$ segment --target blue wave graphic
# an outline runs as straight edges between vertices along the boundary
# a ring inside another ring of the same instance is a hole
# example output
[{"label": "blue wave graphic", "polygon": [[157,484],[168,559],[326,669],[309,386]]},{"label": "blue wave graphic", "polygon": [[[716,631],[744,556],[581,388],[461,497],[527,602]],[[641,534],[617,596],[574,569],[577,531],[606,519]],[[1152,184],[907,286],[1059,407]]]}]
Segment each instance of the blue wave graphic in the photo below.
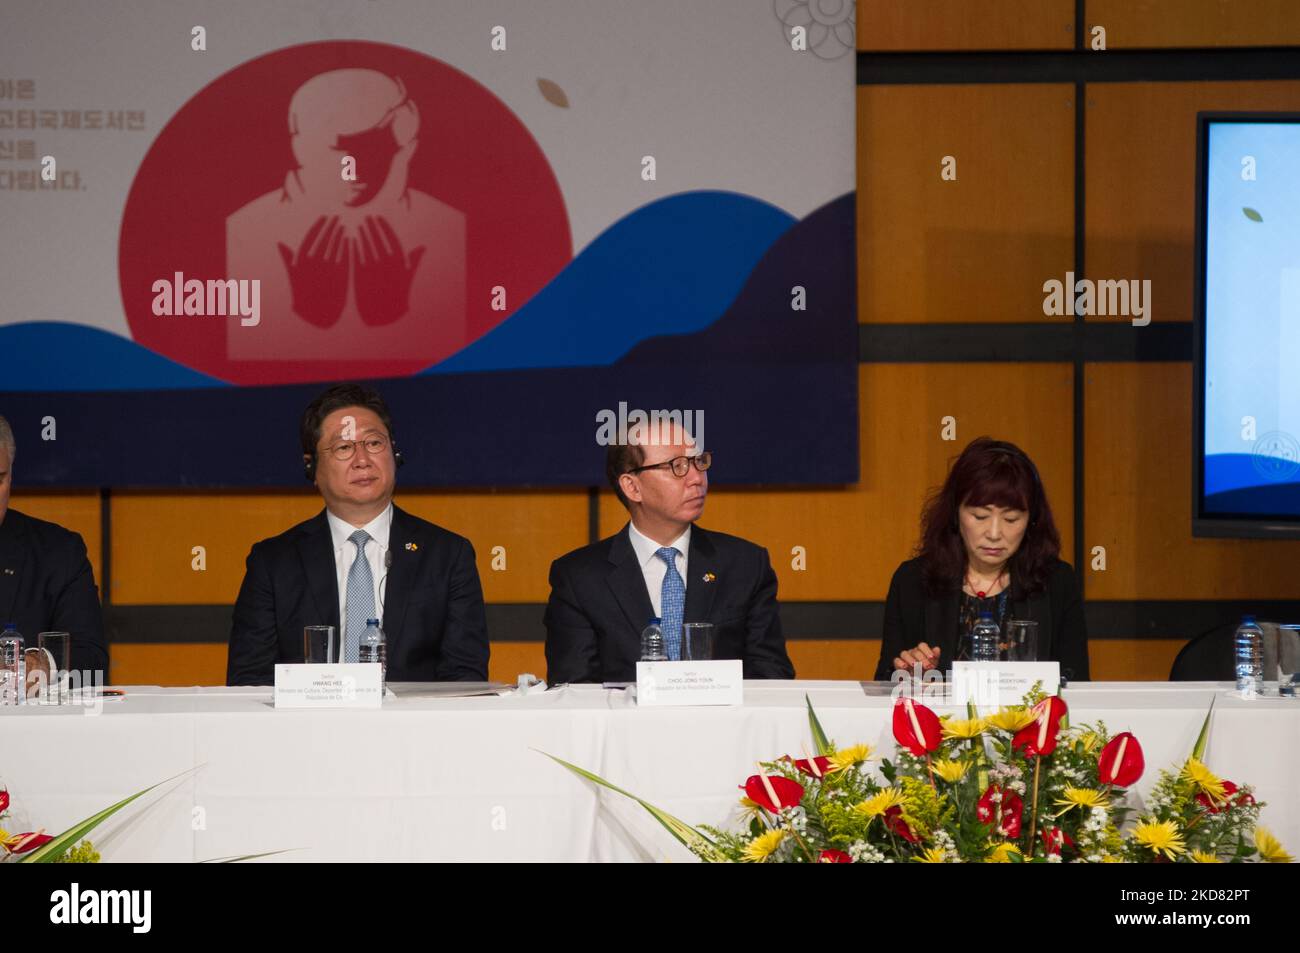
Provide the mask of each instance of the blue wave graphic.
[{"label": "blue wave graphic", "polygon": [[66,322],[27,322],[0,327],[0,355],[5,356],[0,392],[50,392],[115,391],[228,387],[224,382],[185,367],[126,338],[89,326]]},{"label": "blue wave graphic", "polygon": [[1296,469],[1285,461],[1266,458],[1260,462],[1267,465],[1272,460],[1277,475],[1271,480],[1257,469],[1254,455],[1246,453],[1209,454],[1205,459],[1204,488],[1207,495],[1222,493],[1242,489],[1264,488],[1293,480],[1296,475]]},{"label": "blue wave graphic", "polygon": [[555,278],[501,325],[423,374],[437,374],[509,369],[609,366],[648,337],[694,333],[711,325],[726,311],[765,252],[796,222],[787,212],[753,197],[722,191],[698,191],[669,196],[634,211],[605,230]]}]

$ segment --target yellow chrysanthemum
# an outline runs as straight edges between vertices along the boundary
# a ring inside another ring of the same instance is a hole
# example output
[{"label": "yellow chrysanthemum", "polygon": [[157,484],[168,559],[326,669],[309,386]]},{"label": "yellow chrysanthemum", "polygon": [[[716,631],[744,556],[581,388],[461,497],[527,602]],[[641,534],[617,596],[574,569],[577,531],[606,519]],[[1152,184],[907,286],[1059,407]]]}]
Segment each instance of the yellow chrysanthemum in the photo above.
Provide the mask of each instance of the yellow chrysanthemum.
[{"label": "yellow chrysanthemum", "polygon": [[1226,797],[1222,780],[1212,773],[1204,764],[1194,757],[1189,757],[1182,771],[1182,778],[1194,784],[1197,789],[1205,794],[1215,801],[1223,801]]},{"label": "yellow chrysanthemum", "polygon": [[1023,857],[1023,855],[1019,848],[1014,844],[1010,842],[1002,842],[995,846],[993,850],[986,859],[986,863],[1012,863],[1011,857],[1014,855]]},{"label": "yellow chrysanthemum", "polygon": [[951,719],[943,722],[942,727],[943,737],[947,738],[970,739],[975,738],[982,734],[986,727],[985,719],[979,718],[963,720]]},{"label": "yellow chrysanthemum", "polygon": [[890,787],[881,791],[864,801],[854,806],[853,810],[857,813],[872,818],[884,814],[889,808],[900,805],[905,801],[903,789]]},{"label": "yellow chrysanthemum", "polygon": [[1075,747],[1084,754],[1090,753],[1095,750],[1100,743],[1101,739],[1095,732],[1087,731],[1078,738],[1075,743]]},{"label": "yellow chrysanthemum", "polygon": [[1220,863],[1222,862],[1216,855],[1199,850],[1193,850],[1190,855],[1193,862],[1198,863]]},{"label": "yellow chrysanthemum", "polygon": [[1159,854],[1163,854],[1172,861],[1177,854],[1186,853],[1186,848],[1182,835],[1179,831],[1176,823],[1172,821],[1150,822],[1136,824],[1133,834],[1133,840]]},{"label": "yellow chrysanthemum", "polygon": [[966,773],[969,768],[969,762],[963,761],[939,760],[932,763],[933,772],[944,780],[951,783],[959,781]]},{"label": "yellow chrysanthemum", "polygon": [[781,829],[775,829],[756,837],[746,845],[742,855],[742,862],[762,863],[774,853],[781,843],[785,836],[785,831]]},{"label": "yellow chrysanthemum", "polygon": [[871,745],[859,744],[836,752],[829,756],[830,766],[829,771],[832,772],[845,770],[868,759],[871,755],[873,750]]},{"label": "yellow chrysanthemum", "polygon": [[1272,863],[1290,863],[1293,859],[1284,849],[1275,836],[1267,829],[1256,826],[1254,833],[1254,839],[1256,847],[1260,854],[1262,860]]},{"label": "yellow chrysanthemum", "polygon": [[1106,807],[1110,804],[1107,797],[1103,792],[1092,789],[1087,789],[1068,787],[1063,791],[1063,797],[1056,800],[1055,804],[1064,808],[1055,815],[1058,818],[1076,807],[1091,809],[1097,807]]},{"label": "yellow chrysanthemum", "polygon": [[987,725],[1009,732],[1016,732],[1035,720],[1035,716],[1031,710],[1022,706],[1017,706],[1003,709],[992,715],[987,716],[983,719]]},{"label": "yellow chrysanthemum", "polygon": [[922,863],[946,863],[946,856],[944,850],[938,847],[930,847],[922,855],[916,858],[916,861]]}]

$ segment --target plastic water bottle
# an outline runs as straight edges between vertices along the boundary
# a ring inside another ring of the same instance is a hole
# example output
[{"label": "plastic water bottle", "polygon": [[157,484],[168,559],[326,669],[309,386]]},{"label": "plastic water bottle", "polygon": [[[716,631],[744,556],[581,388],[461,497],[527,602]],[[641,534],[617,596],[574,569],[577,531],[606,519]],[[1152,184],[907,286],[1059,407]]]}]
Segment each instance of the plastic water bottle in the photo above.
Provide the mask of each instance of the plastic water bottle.
[{"label": "plastic water bottle", "polygon": [[1256,624],[1254,615],[1244,615],[1241,624],[1236,630],[1234,640],[1235,671],[1237,688],[1243,697],[1255,697],[1262,687],[1263,677],[1263,632]]},{"label": "plastic water bottle", "polygon": [[981,611],[978,620],[973,628],[970,636],[972,661],[997,661],[999,657],[999,645],[1000,631],[998,625],[994,622],[990,611]]},{"label": "plastic water bottle", "polygon": [[358,661],[362,663],[377,663],[381,665],[381,692],[386,684],[386,641],[384,633],[380,627],[378,619],[368,619],[366,628],[360,639],[358,655]]},{"label": "plastic water bottle", "polygon": [[0,637],[0,705],[19,705],[25,703],[26,681],[24,643],[21,634],[17,631],[15,623],[7,623]]},{"label": "plastic water bottle", "polygon": [[650,662],[667,661],[661,624],[661,619],[656,617],[651,619],[641,635],[641,653],[640,660]]}]

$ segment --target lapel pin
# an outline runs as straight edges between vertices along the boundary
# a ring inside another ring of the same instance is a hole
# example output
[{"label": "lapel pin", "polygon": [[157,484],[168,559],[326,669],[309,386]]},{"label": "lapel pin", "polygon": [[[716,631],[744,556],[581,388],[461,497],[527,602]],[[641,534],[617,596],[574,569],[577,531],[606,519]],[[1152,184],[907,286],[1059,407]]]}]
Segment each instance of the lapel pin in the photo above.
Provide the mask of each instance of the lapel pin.
[{"label": "lapel pin", "polygon": [[705,583],[714,582],[717,577],[713,573],[709,572],[704,574],[702,578]]},{"label": "lapel pin", "polygon": [[10,568],[6,568],[3,570],[5,575],[11,576],[15,574],[14,570]]},{"label": "lapel pin", "polygon": [[411,542],[407,542],[404,548],[408,551],[418,551],[418,544]]}]

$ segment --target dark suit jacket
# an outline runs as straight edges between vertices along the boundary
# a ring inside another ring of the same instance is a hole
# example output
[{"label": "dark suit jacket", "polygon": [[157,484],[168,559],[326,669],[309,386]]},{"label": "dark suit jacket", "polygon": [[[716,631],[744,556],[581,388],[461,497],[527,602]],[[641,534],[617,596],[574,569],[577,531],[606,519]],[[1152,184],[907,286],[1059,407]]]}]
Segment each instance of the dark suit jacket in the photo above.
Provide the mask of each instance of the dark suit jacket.
[{"label": "dark suit jacket", "polygon": [[[556,559],[550,570],[551,593],[545,615],[548,682],[635,682],[641,633],[654,614],[645,581],[626,527],[617,534]],[[745,540],[693,526],[689,547],[684,622],[711,622],[715,624],[714,658],[743,660],[744,678],[794,679],[794,670],[786,652],[776,596],[778,584],[765,549]]]},{"label": "dark suit jacket", "polygon": [[68,631],[71,637],[71,668],[80,671],[103,671],[107,682],[108,654],[103,628],[101,605],[83,537],[54,523],[36,519],[10,508],[0,523],[0,628],[10,622],[15,623],[26,647],[36,647],[38,634],[43,631]]},{"label": "dark suit jacket", "polygon": [[[486,681],[489,651],[483,598],[472,544],[466,539],[394,507],[388,552],[393,556],[384,590],[383,624],[387,648],[387,677],[389,681]],[[340,636],[339,597],[334,550],[325,510],[281,535],[256,543],[247,558],[246,573],[235,607],[229,647],[227,681],[231,685],[273,685],[275,664],[304,661],[303,628],[309,625],[333,625]]]},{"label": "dark suit jacket", "polygon": [[[950,594],[931,596],[925,592],[920,559],[912,559],[902,564],[894,574],[886,601],[881,656],[875,675],[876,680],[889,680],[893,672],[893,661],[903,650],[912,648],[921,642],[940,647],[939,668],[948,672],[957,647],[960,588],[955,586]],[[1013,581],[1006,618],[1038,621],[1039,659],[1060,662],[1062,675],[1073,682],[1090,678],[1082,595],[1070,564],[1058,560],[1043,590],[1027,597]]]}]

